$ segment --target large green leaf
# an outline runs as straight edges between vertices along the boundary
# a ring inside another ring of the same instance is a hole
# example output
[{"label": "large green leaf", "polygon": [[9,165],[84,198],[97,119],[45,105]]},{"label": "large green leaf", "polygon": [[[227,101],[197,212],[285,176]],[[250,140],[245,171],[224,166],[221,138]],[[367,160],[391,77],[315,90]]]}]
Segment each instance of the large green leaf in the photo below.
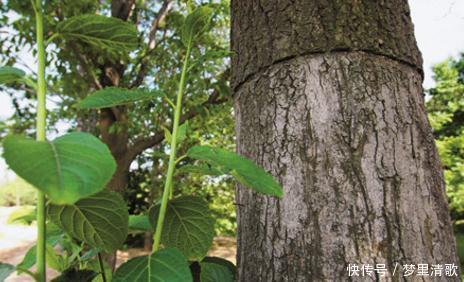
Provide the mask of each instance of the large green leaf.
[{"label": "large green leaf", "polygon": [[15,268],[13,265],[8,264],[0,262],[0,282],[2,282],[7,278],[14,272]]},{"label": "large green leaf", "polygon": [[56,204],[71,204],[82,198],[93,194],[103,189],[106,184],[110,179],[116,168],[116,164],[107,146],[94,136],[86,133],[71,133],[58,138],[51,142],[28,139],[18,136],[10,136],[6,137],[3,144],[4,150],[4,157],[9,167],[21,177],[41,191],[45,192],[50,200]]},{"label": "large green leaf", "polygon": [[[190,260],[201,260],[207,254],[212,242],[214,234],[214,220],[208,208],[208,204],[203,199],[192,196],[184,196],[168,202],[161,238],[161,243],[166,247],[173,247],[179,250]],[[158,218],[160,205],[156,205],[150,209],[149,214],[150,222],[155,229]]]},{"label": "large green leaf", "polygon": [[88,96],[78,104],[78,107],[84,109],[93,109],[109,107],[126,104],[138,101],[145,100],[153,99],[162,95],[159,92],[149,91],[138,89],[130,89],[114,87],[109,87],[96,91]]},{"label": "large green leaf", "polygon": [[136,48],[138,44],[137,31],[135,25],[124,21],[114,17],[108,17],[101,15],[87,14],[72,17],[58,24],[58,34],[69,40],[78,40],[106,50],[115,51],[131,51]]},{"label": "large green leaf", "polygon": [[213,167],[207,164],[203,164],[193,165],[188,164],[176,169],[176,173],[197,173],[202,175],[219,176],[227,174],[215,167]]},{"label": "large green leaf", "polygon": [[48,215],[53,222],[59,226],[72,237],[82,241],[93,247],[100,248],[108,252],[114,251],[122,245],[126,238],[128,231],[128,217],[127,206],[119,194],[105,190],[96,194],[78,201],[72,205],[50,205],[47,211]]},{"label": "large green leaf", "polygon": [[283,196],[283,190],[280,184],[269,174],[261,168],[256,165],[250,160],[243,157],[235,153],[224,150],[219,148],[215,148],[207,146],[194,146],[187,151],[187,156],[199,160],[204,161],[217,168],[232,175],[242,184],[258,192],[265,194],[281,197]]},{"label": "large green leaf", "polygon": [[200,36],[207,29],[209,25],[213,15],[213,11],[211,7],[206,6],[202,6],[195,9],[192,13],[188,15],[184,22],[181,32],[181,39],[186,47],[192,46],[194,40]]},{"label": "large green leaf", "polygon": [[5,67],[0,67],[0,84],[4,84],[19,81],[25,77],[25,72],[20,69],[13,67],[7,66],[3,66]]},{"label": "large green leaf", "polygon": [[150,256],[152,257],[144,256],[136,257],[123,264],[118,268],[113,277],[113,282],[124,282],[128,281],[135,282],[155,282],[159,281],[172,282],[192,282],[192,277],[188,263],[184,256],[177,249],[161,249]]},{"label": "large green leaf", "polygon": [[151,231],[151,229],[152,229],[147,215],[130,215],[129,218],[129,230],[136,231]]},{"label": "large green leaf", "polygon": [[234,281],[234,277],[228,267],[221,264],[219,264],[208,262],[201,262],[200,265],[201,266],[200,279],[201,282],[232,282]]},{"label": "large green leaf", "polygon": [[235,265],[231,262],[223,258],[217,257],[208,256],[204,258],[201,263],[207,263],[218,264],[223,266],[227,268],[232,274],[235,280],[235,278],[237,270]]}]

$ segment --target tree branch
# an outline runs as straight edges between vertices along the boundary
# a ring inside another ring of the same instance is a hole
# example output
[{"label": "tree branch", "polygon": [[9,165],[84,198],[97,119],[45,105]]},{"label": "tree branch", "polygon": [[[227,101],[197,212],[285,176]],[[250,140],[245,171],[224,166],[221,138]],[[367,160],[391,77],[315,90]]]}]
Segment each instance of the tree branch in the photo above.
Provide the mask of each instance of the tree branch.
[{"label": "tree branch", "polygon": [[[147,149],[159,144],[164,140],[164,131],[158,131],[153,135],[149,137],[145,138],[140,138],[134,141],[133,145],[129,147],[127,151],[121,164],[128,168],[134,159],[140,154]],[[228,98],[220,98],[220,94],[218,90],[215,89],[208,99],[199,106],[192,109],[188,112],[180,117],[180,125],[192,119],[201,113],[201,109],[207,108],[212,105],[216,105],[224,103],[230,99]]]},{"label": "tree branch", "polygon": [[165,0],[162,5],[157,15],[153,20],[151,26],[149,36],[148,48],[153,50],[156,46],[156,34],[158,30],[159,26],[159,25],[165,18],[172,5],[172,0]]},{"label": "tree branch", "polygon": [[149,34],[148,47],[140,60],[140,67],[135,79],[131,84],[129,88],[137,87],[141,85],[148,71],[148,66],[149,60],[146,59],[152,52],[156,46],[156,34],[159,28],[160,23],[164,20],[168,13],[173,3],[173,0],[165,0],[162,5],[157,15],[153,20],[151,26]]},{"label": "tree branch", "polygon": [[70,47],[77,57],[80,64],[84,71],[87,75],[90,80],[94,85],[96,89],[101,89],[103,88],[100,82],[89,65],[89,63],[87,59],[83,54],[83,53],[79,51],[77,46],[73,42],[69,42]]},{"label": "tree branch", "polygon": [[111,7],[111,13],[112,17],[116,17],[121,19],[125,21],[130,17],[131,13],[132,12],[135,5],[135,0],[112,0]]}]

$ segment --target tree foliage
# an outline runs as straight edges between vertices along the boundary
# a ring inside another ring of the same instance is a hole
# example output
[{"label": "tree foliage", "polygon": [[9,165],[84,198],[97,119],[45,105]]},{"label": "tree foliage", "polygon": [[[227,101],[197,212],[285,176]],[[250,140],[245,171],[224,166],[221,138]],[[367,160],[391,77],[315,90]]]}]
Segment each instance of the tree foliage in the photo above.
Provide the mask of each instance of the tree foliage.
[{"label": "tree foliage", "polygon": [[[171,126],[172,109],[168,101],[174,99],[181,63],[178,59],[186,50],[181,35],[190,31],[182,28],[187,14],[199,6],[204,5],[206,1],[159,1],[151,0],[135,1],[131,11],[124,4],[133,1],[77,1],[65,0],[61,1],[48,1],[44,13],[48,57],[47,82],[49,112],[47,120],[49,134],[67,130],[77,130],[89,132],[99,137],[110,147],[118,166],[116,173],[129,180],[123,194],[130,195],[128,206],[139,206],[138,210],[147,211],[153,199],[159,196],[162,185],[160,177],[165,174],[167,163],[158,157],[168,150],[169,146],[165,139],[164,129]],[[187,147],[200,143],[219,146],[233,150],[233,119],[228,87],[228,1],[218,0],[207,6],[214,14],[202,37],[194,42],[197,48],[192,49],[192,63],[189,69],[183,117],[182,121],[189,120],[188,130],[191,134],[179,149],[180,153],[185,153]],[[0,33],[0,66],[17,67],[16,74],[34,79],[35,73],[30,68],[28,51],[36,52],[34,14],[32,7],[28,1],[11,0],[2,2],[0,9],[0,25],[4,33]],[[16,113],[1,123],[0,138],[10,133],[23,133],[34,136],[35,95],[31,84],[10,80],[0,86],[2,95],[9,95]],[[208,186],[209,192],[201,191],[196,194],[207,198],[216,215],[228,216],[228,220],[221,219],[216,223],[218,232],[233,233],[234,220],[233,187],[230,183],[220,187],[224,192],[218,193],[204,176],[177,175],[179,182],[190,184],[175,186],[174,195],[187,193],[192,186]],[[75,105],[90,95],[103,93],[112,89],[125,89],[139,95],[144,96],[140,89],[149,89],[155,93],[162,93],[155,99],[146,99],[132,105],[115,104],[100,110],[90,110]],[[142,177],[146,182],[132,182]],[[192,36],[198,31],[190,30]],[[100,32],[113,29],[110,33]],[[146,175],[138,178],[142,172]]]},{"label": "tree foliage", "polygon": [[434,66],[434,78],[436,82],[436,86],[428,91],[430,98],[426,104],[429,114],[429,118],[433,129],[444,170],[447,190],[453,219],[464,219],[464,53],[457,59],[449,59]]}]

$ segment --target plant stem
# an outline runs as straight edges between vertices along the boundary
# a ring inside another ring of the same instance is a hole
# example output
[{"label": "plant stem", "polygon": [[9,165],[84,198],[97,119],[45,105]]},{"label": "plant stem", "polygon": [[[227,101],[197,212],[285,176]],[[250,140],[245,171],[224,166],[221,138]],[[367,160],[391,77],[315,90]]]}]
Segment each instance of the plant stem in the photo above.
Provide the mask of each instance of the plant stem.
[{"label": "plant stem", "polygon": [[106,277],[104,266],[102,258],[100,251],[98,254],[98,258],[99,264],[100,269],[103,282],[107,282]]},{"label": "plant stem", "polygon": [[163,225],[164,220],[168,201],[172,187],[172,183],[173,175],[176,164],[176,155],[177,139],[179,126],[179,122],[181,114],[182,102],[183,94],[186,82],[186,76],[189,60],[191,48],[190,45],[187,49],[184,61],[180,80],[177,94],[177,98],[174,116],[173,127],[171,137],[170,155],[167,174],[163,192],[161,205],[157,223],[154,237],[153,248],[153,253],[157,251],[159,247]]},{"label": "plant stem", "polygon": [[[46,112],[45,99],[46,94],[45,73],[45,55],[44,38],[43,23],[42,0],[36,0],[35,4],[36,26],[37,45],[38,57],[38,65],[37,78],[38,82],[37,93],[37,109],[36,128],[37,134],[36,139],[39,141],[45,141]],[[37,280],[41,282],[46,282],[46,258],[45,254],[46,236],[46,224],[45,207],[46,201],[44,193],[39,191],[37,194]]]}]

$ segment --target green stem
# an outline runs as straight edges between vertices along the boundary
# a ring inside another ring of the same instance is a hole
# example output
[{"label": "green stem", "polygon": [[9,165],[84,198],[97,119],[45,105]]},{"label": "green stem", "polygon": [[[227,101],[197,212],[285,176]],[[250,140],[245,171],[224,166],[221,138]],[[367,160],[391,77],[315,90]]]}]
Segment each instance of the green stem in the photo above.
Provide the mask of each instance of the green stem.
[{"label": "green stem", "polygon": [[45,46],[48,46],[55,38],[59,36],[60,35],[56,33],[54,34],[48,38],[45,44]]},{"label": "green stem", "polygon": [[106,277],[104,266],[101,254],[99,251],[98,256],[99,266],[100,268],[102,279],[103,282],[107,282]]},{"label": "green stem", "polygon": [[[36,0],[35,3],[36,27],[38,58],[38,65],[37,78],[38,82],[37,93],[37,117],[36,126],[37,134],[36,139],[39,141],[45,141],[46,109],[45,103],[46,99],[45,66],[45,52],[44,41],[43,20],[42,5],[41,0]],[[46,282],[46,260],[45,256],[46,224],[45,206],[46,202],[45,194],[39,191],[37,194],[37,280],[41,282]]]},{"label": "green stem", "polygon": [[170,151],[170,155],[167,174],[163,192],[161,205],[155,233],[154,237],[153,248],[153,252],[156,252],[159,248],[161,236],[167,205],[168,200],[170,195],[170,191],[172,187],[172,183],[173,175],[176,164],[176,159],[177,139],[179,126],[179,122],[181,114],[182,101],[186,80],[186,76],[189,60],[191,48],[190,49],[190,45],[187,50],[183,65],[181,76],[178,89],[177,98],[174,116],[173,127],[171,141]]},{"label": "green stem", "polygon": [[173,184],[171,183],[170,189],[169,192],[170,190],[169,196],[169,200],[171,200],[173,196]]}]

